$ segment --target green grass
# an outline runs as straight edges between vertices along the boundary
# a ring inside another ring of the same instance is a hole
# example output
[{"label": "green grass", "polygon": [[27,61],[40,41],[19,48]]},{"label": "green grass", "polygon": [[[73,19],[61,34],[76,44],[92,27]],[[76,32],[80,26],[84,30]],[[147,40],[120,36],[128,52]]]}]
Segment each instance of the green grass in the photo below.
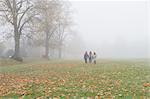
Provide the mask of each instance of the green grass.
[{"label": "green grass", "polygon": [[105,98],[109,97],[113,97],[117,99],[124,99],[125,96],[127,99],[131,99],[128,97],[141,97],[139,96],[146,97],[150,97],[150,87],[148,86],[143,86],[143,84],[148,83],[150,83],[150,65],[148,60],[99,60],[97,64],[96,65],[92,64],[84,64],[83,62],[79,61],[46,61],[36,62],[22,63],[18,63],[11,65],[10,62],[7,66],[5,63],[5,66],[1,65],[0,68],[0,95],[2,98],[15,97],[29,98],[38,97],[44,98],[49,97],[63,97],[67,96],[74,97],[72,96],[81,97],[91,97],[99,95]]}]

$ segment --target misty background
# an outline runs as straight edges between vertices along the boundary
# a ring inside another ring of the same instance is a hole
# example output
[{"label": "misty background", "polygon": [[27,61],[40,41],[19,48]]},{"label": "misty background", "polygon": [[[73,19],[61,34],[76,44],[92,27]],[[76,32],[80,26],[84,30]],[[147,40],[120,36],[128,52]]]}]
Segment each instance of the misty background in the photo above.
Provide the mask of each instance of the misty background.
[{"label": "misty background", "polygon": [[[43,3],[44,6],[47,2],[50,2],[48,6],[52,7],[54,11],[51,10],[51,8],[48,8],[49,16],[46,18],[50,18],[50,22],[44,21],[45,16],[44,15],[43,9],[40,11],[40,7],[42,4],[40,0],[34,3],[39,9],[36,8],[36,11],[42,15],[36,16],[38,19],[34,19],[34,25],[31,26],[30,30],[24,27],[23,31],[24,33],[21,37],[20,42],[21,42],[20,46],[20,50],[21,56],[26,57],[35,57],[33,58],[43,57],[44,53],[50,58],[75,59],[83,59],[83,54],[84,56],[85,51],[92,51],[97,53],[98,58],[120,58],[118,59],[125,58],[149,58],[150,56],[150,1],[148,0],[94,0],[96,1],[90,0],[82,0],[78,1],[72,0],[67,1],[67,3],[62,1],[56,0],[56,5],[51,4],[51,1],[45,0],[45,4]],[[1,22],[0,33],[0,48],[3,48],[3,52],[0,56],[13,56],[15,43],[14,40],[13,28],[9,24],[5,24],[5,22]],[[49,47],[47,47],[49,52],[45,53],[46,52],[45,39],[45,34],[41,33],[46,33],[44,28],[53,28],[55,25],[57,28],[54,34],[49,40]],[[32,40],[26,36],[32,35]],[[62,17],[62,20],[57,21],[57,17],[61,19]],[[47,23],[51,23],[50,26],[45,25]],[[61,11],[60,17],[57,12]],[[44,22],[45,27],[41,28]],[[52,13],[57,14],[52,17]],[[36,35],[33,33],[34,27]],[[60,40],[65,37],[61,43]],[[63,28],[61,33],[60,28]],[[42,20],[40,24],[39,19]],[[31,15],[33,13],[31,9]],[[62,35],[62,38],[58,37]],[[40,31],[37,29],[42,29]],[[61,24],[61,27],[58,26]],[[59,22],[62,21],[62,23]]]},{"label": "misty background", "polygon": [[103,1],[105,0],[99,1],[92,1],[88,0],[90,1],[72,1],[72,4],[75,9],[76,7],[76,15],[74,16],[75,22],[76,22],[78,26],[76,27],[78,31],[78,33],[83,41],[85,51],[96,51],[99,58],[148,58],[149,56],[149,49],[150,45],[149,40],[149,34],[148,30],[149,28],[148,23],[149,15],[149,6],[148,1],[141,0],[135,1],[127,1],[123,0],[117,1],[113,0]]}]

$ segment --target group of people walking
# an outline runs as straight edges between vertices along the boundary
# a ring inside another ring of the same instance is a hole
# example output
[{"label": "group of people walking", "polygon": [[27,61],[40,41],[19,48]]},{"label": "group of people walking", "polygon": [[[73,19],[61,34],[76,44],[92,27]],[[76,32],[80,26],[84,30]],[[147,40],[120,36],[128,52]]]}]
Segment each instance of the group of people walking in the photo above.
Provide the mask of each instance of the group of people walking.
[{"label": "group of people walking", "polygon": [[95,52],[92,53],[91,50],[88,54],[87,50],[84,55],[85,64],[86,62],[87,64],[89,60],[89,63],[93,63],[96,64],[96,60],[97,56]]}]

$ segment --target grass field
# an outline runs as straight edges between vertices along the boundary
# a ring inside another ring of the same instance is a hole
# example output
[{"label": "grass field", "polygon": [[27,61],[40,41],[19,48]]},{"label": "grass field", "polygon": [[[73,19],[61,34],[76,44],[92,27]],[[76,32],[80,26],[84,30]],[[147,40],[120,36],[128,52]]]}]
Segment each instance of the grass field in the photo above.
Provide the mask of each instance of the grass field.
[{"label": "grass field", "polygon": [[[76,99],[81,99],[78,97],[94,97],[99,95],[103,98],[106,99],[109,97],[116,99],[128,99],[132,99],[131,97],[145,97],[150,98],[150,65],[148,61],[149,60],[99,60],[96,65],[92,64],[85,64],[81,61],[46,61],[17,63],[13,62],[5,61],[6,62],[1,62],[0,67],[0,98],[9,98],[18,97],[26,99],[29,99],[34,97],[44,99],[47,97],[60,97],[63,99],[67,99],[64,97],[70,97],[76,96]],[[134,98],[137,99],[139,98]]]}]

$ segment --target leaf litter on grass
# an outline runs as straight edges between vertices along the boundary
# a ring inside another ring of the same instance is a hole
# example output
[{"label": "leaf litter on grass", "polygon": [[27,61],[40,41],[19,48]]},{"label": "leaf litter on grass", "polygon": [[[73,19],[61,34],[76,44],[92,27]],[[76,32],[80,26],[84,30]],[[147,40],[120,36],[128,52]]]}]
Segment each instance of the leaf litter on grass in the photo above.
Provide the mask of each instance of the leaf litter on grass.
[{"label": "leaf litter on grass", "polygon": [[[117,62],[113,61],[115,62],[105,62],[100,64],[94,65],[83,65],[83,63],[73,63],[75,62],[69,63],[65,62],[61,63],[48,63],[36,64],[25,66],[23,66],[23,71],[21,65],[19,69],[16,68],[15,71],[13,71],[9,73],[1,72],[0,75],[1,80],[0,83],[0,96],[11,96],[15,95],[22,96],[28,95],[27,96],[43,97],[54,96],[58,97],[61,96],[77,96],[81,97],[85,96],[90,97],[100,95],[103,97],[123,97],[127,95],[135,95],[148,96],[149,90],[149,82],[150,80],[148,78],[150,74],[149,70],[150,70],[146,65],[140,67],[140,63],[136,64],[131,62],[132,63]],[[31,67],[31,70],[27,69]],[[24,72],[19,72],[22,71]]]}]

